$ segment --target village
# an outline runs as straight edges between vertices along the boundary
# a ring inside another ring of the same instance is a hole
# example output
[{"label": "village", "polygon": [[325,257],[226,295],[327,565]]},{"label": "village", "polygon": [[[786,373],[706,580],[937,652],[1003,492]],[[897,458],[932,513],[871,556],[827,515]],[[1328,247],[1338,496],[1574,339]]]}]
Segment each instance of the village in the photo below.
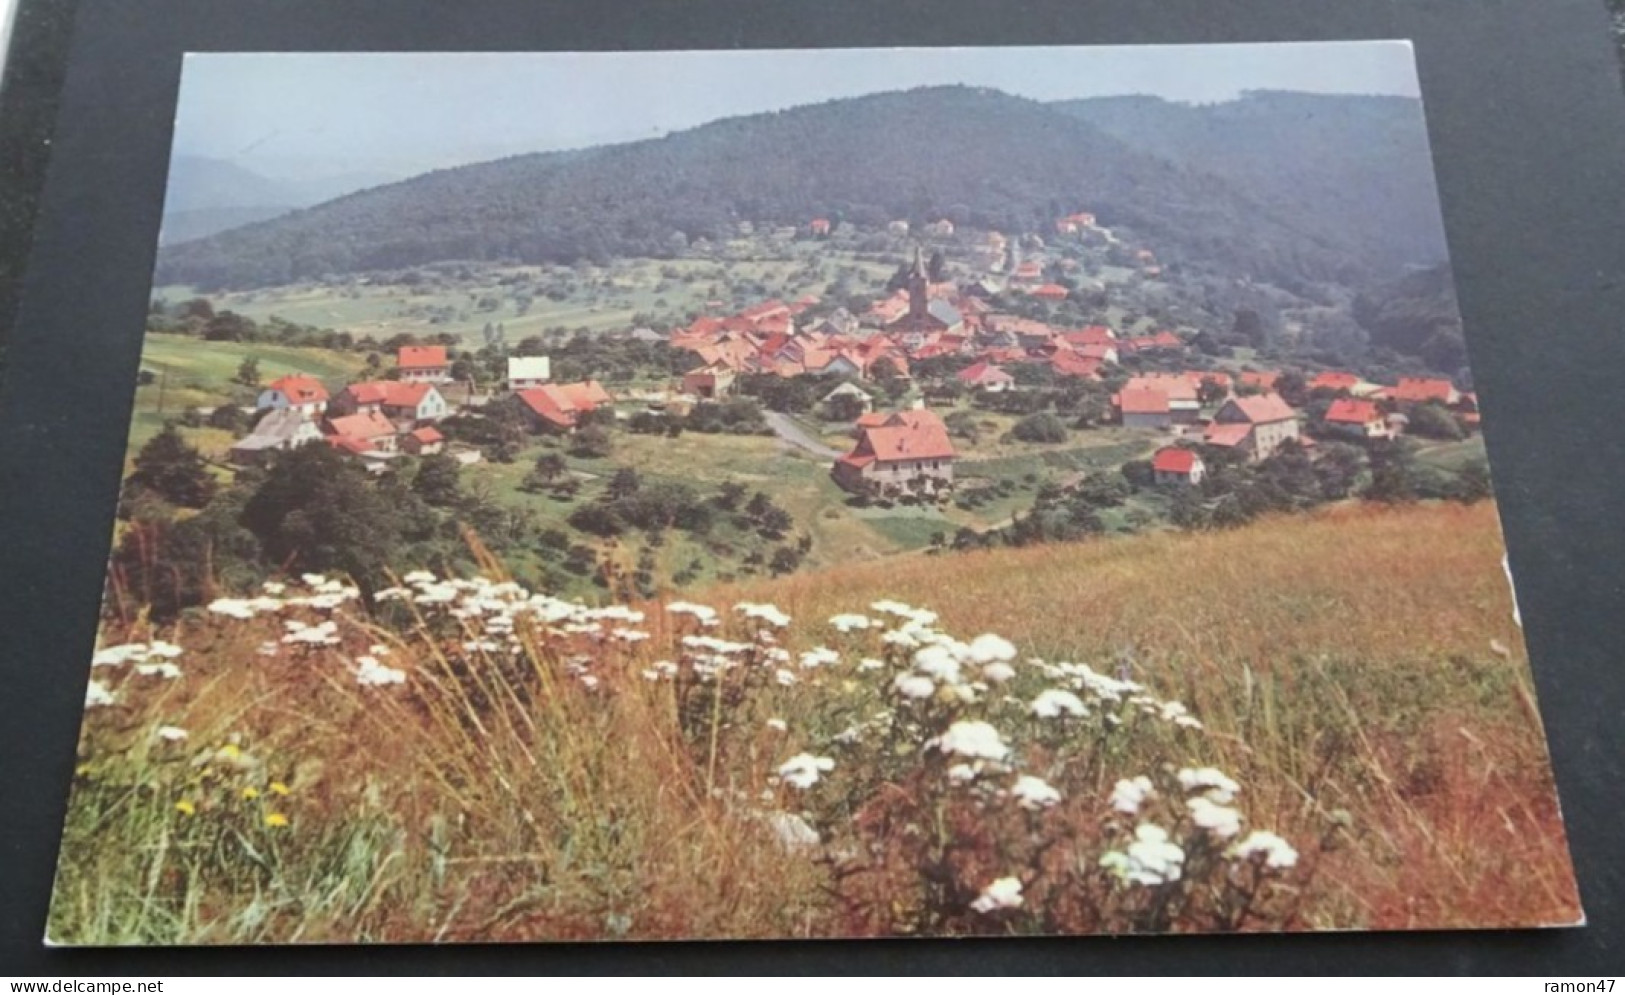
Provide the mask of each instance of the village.
[{"label": "village", "polygon": [[[886,292],[858,315],[808,294],[789,301],[770,298],[730,314],[705,314],[671,329],[664,339],[686,372],[615,397],[598,379],[555,382],[548,355],[507,355],[501,383],[462,382],[453,376],[455,350],[443,345],[401,345],[392,370],[335,388],[308,374],[284,375],[265,385],[256,398],[253,429],[230,446],[231,463],[256,466],[278,451],[321,440],[379,472],[401,457],[450,453],[466,466],[481,459],[481,449],[449,440],[442,428],[450,417],[488,415],[507,406],[533,435],[566,436],[591,421],[611,426],[638,417],[680,418],[696,409],[747,396],[747,385],[763,378],[834,385],[815,397],[814,424],[769,411],[765,424],[784,445],[826,460],[829,476],[847,494],[884,501],[945,502],[953,495],[966,432],[944,420],[970,401],[978,407],[1022,411],[1021,395],[1068,385],[1105,394],[1110,408],[1102,422],[1131,432],[1135,459],[1148,459],[1155,486],[1196,487],[1216,458],[1258,464],[1290,444],[1313,456],[1321,441],[1369,442],[1404,437],[1419,405],[1452,420],[1463,436],[1477,426],[1476,396],[1442,377],[1401,377],[1393,384],[1374,383],[1345,370],[1270,369],[1247,363],[1224,368],[1196,352],[1186,334],[1163,328],[1125,333],[1101,323],[1067,327],[1003,309],[1002,302],[1064,300],[1075,291],[1045,279],[1056,267],[1029,249],[1024,258],[1001,233],[978,234],[971,257],[983,270],[972,280],[944,275],[940,253],[929,266],[919,241]],[[1118,240],[1086,211],[1056,219],[1054,237]],[[1141,248],[1129,253],[1144,280],[1162,276],[1154,252]],[[924,227],[923,236],[938,242],[955,234],[944,218]],[[832,223],[819,217],[807,225],[808,236],[826,237]],[[889,235],[907,236],[907,222],[892,222]],[[1075,259],[1059,255],[1063,273]]]}]

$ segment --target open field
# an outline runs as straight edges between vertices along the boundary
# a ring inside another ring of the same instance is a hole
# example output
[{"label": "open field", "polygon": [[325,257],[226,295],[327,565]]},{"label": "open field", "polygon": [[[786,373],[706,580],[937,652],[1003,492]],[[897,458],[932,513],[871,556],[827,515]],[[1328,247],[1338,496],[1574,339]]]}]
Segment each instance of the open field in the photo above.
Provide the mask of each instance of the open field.
[{"label": "open field", "polygon": [[[836,657],[787,684],[739,673],[738,698],[709,694],[706,684],[645,679],[656,659],[690,660],[674,643],[685,623],[650,606],[647,643],[583,645],[521,626],[521,655],[491,658],[457,648],[471,628],[422,604],[423,617],[337,608],[335,645],[255,652],[289,617],[323,617],[327,611],[289,606],[245,623],[199,612],[164,630],[109,628],[102,645],[161,637],[184,648],[172,681],[98,668],[115,703],[88,713],[49,931],[59,943],[504,940],[1186,929],[1438,928],[1572,923],[1579,912],[1522,643],[1512,619],[1493,504],[1346,507],[1209,534],[1164,534],[944,557],[910,557],[685,593],[722,609],[737,599],[769,599],[794,619],[780,639],[793,654],[824,644]],[[1147,906],[1145,887],[1115,883],[1095,863],[1123,830],[1105,802],[1114,779],[1181,766],[1216,766],[1241,782],[1236,807],[1247,828],[1275,830],[1294,848],[1291,860],[1246,886],[1190,835],[1186,880]],[[1015,679],[969,704],[911,703],[887,689],[909,663],[863,634],[840,636],[821,621],[886,597],[932,608],[952,634],[998,633],[1014,644]],[[1182,701],[1205,728],[1193,733],[1123,710],[1124,724],[1047,725],[1024,704],[1057,677],[1032,659],[1081,662],[1141,682],[1151,696]],[[1061,801],[1034,813],[946,783],[931,746],[904,743],[972,716],[996,722],[1011,745],[1010,762],[1059,788]],[[1017,910],[979,915],[965,904],[995,876],[1016,873],[1028,898]],[[843,740],[840,730],[880,708],[913,716],[927,731]],[[804,790],[771,775],[798,751],[832,759]],[[373,643],[404,683],[358,686],[351,672]],[[953,835],[929,846],[908,830],[931,812]],[[856,664],[861,651],[884,656],[877,674]],[[730,611],[719,635],[747,636]],[[1060,850],[1032,851],[1033,838],[1055,840]]]}]

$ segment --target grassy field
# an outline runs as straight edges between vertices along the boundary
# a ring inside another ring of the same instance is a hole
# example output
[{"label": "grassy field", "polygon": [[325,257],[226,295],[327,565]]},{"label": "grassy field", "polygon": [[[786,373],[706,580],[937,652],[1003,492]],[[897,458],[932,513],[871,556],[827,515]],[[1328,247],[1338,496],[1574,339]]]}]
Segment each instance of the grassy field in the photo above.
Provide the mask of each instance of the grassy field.
[{"label": "grassy field", "polygon": [[[689,668],[709,665],[676,642],[693,627],[651,605],[648,619],[601,623],[641,629],[645,642],[551,634],[521,623],[520,655],[487,657],[460,647],[486,623],[429,605],[372,620],[350,607],[333,610],[334,645],[262,647],[293,617],[315,621],[327,611],[286,606],[243,623],[202,612],[171,629],[103,631],[102,646],[161,637],[183,648],[173,681],[98,667],[113,704],[88,711],[48,932],[56,943],[496,940],[1523,926],[1574,922],[1580,915],[1526,661],[1510,605],[1493,505],[1335,509],[1218,533],[1149,535],[1071,545],[889,560],[685,593],[722,609],[738,599],[770,600],[794,619],[775,642],[792,653],[833,646],[833,658],[775,681],[771,664],[727,671],[725,695]],[[938,696],[910,703],[891,688],[910,669],[909,653],[822,622],[884,597],[934,609],[943,632],[1000,634],[969,667],[994,681],[987,659],[1012,659],[1015,675],[993,693]],[[1180,813],[1176,767],[1217,767],[1237,780],[1233,814],[1250,830],[1273,829],[1293,850],[1276,865],[1227,855]],[[1183,848],[1184,877],[1159,884],[1126,884],[1105,867],[1126,831],[1112,783],[1139,773],[1157,786],[1137,816],[1167,825]],[[1026,703],[1060,679],[1062,660],[1141,682],[1139,706],[1088,693],[1091,715],[1072,721],[1037,719]],[[994,723],[1010,749],[963,788],[945,775],[940,744],[971,718]],[[1001,788],[1016,771],[1038,776],[1056,796],[1018,807]],[[357,685],[354,661],[368,653],[400,672],[401,684]],[[1022,897],[1018,903],[972,908],[1002,874]],[[727,611],[720,633],[750,658],[750,629]],[[1202,728],[1157,719],[1177,698]],[[676,660],[675,684],[651,668]]]}]

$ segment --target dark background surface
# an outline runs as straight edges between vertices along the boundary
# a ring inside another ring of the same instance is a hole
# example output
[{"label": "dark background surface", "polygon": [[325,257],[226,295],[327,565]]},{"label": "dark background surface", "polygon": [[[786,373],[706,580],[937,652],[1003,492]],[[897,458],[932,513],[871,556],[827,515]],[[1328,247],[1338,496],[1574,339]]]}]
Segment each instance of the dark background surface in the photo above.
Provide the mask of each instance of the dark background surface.
[{"label": "dark background surface", "polygon": [[[69,976],[214,973],[893,972],[1618,974],[1625,957],[1625,516],[1625,450],[1617,426],[1625,364],[1625,102],[1600,0],[1020,0],[624,0],[578,3],[513,0],[80,0],[68,55],[73,3],[22,0],[15,36],[20,52],[0,97],[0,321],[9,324],[17,273],[29,265],[0,377],[0,870],[0,974]],[[1589,926],[1548,931],[1122,939],[358,948],[48,951],[40,943],[87,674],[149,288],[182,51],[193,50],[497,50],[1173,43],[1410,37],[1415,43],[1449,238],[1496,483]],[[29,217],[44,183],[31,247]]]}]

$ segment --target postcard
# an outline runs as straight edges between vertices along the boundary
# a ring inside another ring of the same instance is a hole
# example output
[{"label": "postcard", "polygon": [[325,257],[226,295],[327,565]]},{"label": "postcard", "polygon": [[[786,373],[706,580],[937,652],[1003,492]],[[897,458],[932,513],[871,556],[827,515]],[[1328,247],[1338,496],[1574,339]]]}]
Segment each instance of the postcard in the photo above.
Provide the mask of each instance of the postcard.
[{"label": "postcard", "polygon": [[56,944],[372,943],[1434,929],[1568,925],[1583,919],[1504,554],[1479,405],[1449,266],[1413,55],[1405,41],[1258,45],[465,54],[202,54],[187,57],[103,608],[47,935]]}]

